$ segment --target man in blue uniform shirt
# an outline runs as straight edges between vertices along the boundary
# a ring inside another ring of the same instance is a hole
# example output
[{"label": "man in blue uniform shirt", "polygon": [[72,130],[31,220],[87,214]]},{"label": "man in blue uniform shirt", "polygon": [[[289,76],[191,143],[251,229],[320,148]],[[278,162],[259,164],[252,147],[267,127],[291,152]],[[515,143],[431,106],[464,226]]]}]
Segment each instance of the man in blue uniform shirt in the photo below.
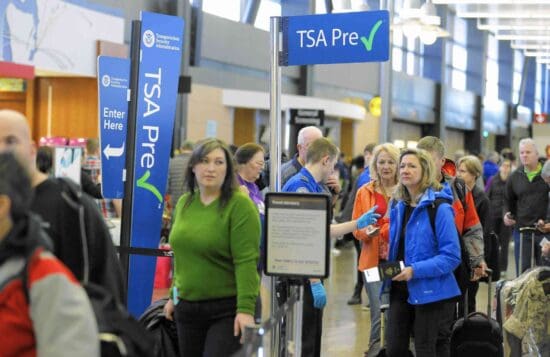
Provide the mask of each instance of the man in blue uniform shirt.
[{"label": "man in blue uniform shirt", "polygon": [[[333,173],[339,151],[337,147],[325,138],[318,138],[308,146],[305,166],[287,181],[282,190],[284,192],[326,194],[323,185]],[[326,292],[320,279],[309,279],[304,282],[302,340],[302,356],[320,356],[322,329],[322,310],[326,303]],[[330,233],[331,237],[339,236],[357,229],[364,229],[367,225],[375,223],[380,215],[374,213],[375,206],[356,221],[352,221],[330,225]]]}]

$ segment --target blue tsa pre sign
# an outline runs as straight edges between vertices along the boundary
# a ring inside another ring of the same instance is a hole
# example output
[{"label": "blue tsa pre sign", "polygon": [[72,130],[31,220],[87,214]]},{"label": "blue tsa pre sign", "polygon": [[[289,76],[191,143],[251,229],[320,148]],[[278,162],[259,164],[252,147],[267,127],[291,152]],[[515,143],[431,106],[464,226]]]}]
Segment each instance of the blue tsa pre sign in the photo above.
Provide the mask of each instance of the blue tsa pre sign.
[{"label": "blue tsa pre sign", "polygon": [[[131,242],[131,247],[157,248],[159,243],[162,219],[164,196],[167,180],[167,174],[173,133],[183,41],[184,20],[178,17],[145,12],[141,12],[140,59],[137,100],[135,166],[135,182],[133,182],[133,196]],[[156,258],[132,255],[130,259],[128,290],[128,308],[135,316],[139,316],[150,303],[152,292]]]},{"label": "blue tsa pre sign", "polygon": [[129,59],[100,56],[98,62],[99,124],[101,155],[102,195],[106,198],[122,198],[124,190],[125,148],[127,129],[128,90],[129,86],[130,63]]},{"label": "blue tsa pre sign", "polygon": [[389,60],[389,11],[374,11],[319,15],[293,16],[282,18],[283,47],[280,65],[298,65],[344,63],[359,62],[381,62]]}]

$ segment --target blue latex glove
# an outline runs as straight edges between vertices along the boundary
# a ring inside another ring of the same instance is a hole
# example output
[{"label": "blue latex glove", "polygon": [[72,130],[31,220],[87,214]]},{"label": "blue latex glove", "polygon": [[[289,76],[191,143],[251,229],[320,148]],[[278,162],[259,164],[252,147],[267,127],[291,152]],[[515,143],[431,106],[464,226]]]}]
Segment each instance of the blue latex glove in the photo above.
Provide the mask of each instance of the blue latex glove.
[{"label": "blue latex glove", "polygon": [[375,224],[380,217],[381,215],[377,213],[374,211],[378,208],[376,204],[369,210],[360,217],[357,221],[357,228],[360,229],[364,228],[370,225]]},{"label": "blue latex glove", "polygon": [[326,291],[323,285],[320,281],[312,283],[311,284],[311,290],[314,302],[314,307],[318,309],[323,309],[326,304],[327,300],[326,295]]}]

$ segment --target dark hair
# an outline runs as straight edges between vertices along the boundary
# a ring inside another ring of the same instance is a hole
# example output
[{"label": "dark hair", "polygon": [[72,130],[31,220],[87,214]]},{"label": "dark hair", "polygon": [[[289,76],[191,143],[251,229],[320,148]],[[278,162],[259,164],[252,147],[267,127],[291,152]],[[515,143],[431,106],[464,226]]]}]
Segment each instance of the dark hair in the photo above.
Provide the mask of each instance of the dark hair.
[{"label": "dark hair", "polygon": [[0,195],[7,195],[11,202],[10,214],[14,222],[19,220],[26,215],[29,210],[32,194],[31,182],[29,174],[21,164],[11,152],[0,153]]},{"label": "dark hair", "polygon": [[185,176],[185,180],[187,188],[190,194],[184,206],[189,206],[192,201],[197,186],[195,174],[193,170],[196,165],[200,163],[202,159],[215,149],[220,149],[224,152],[227,168],[225,177],[221,188],[220,203],[220,208],[224,208],[231,198],[238,186],[235,175],[233,162],[230,151],[226,144],[222,141],[214,138],[211,138],[198,142],[191,155],[187,168]]},{"label": "dark hair", "polygon": [[51,170],[52,166],[52,161],[53,151],[51,147],[46,146],[42,146],[37,149],[36,160],[36,164],[39,171],[46,174],[49,174]]},{"label": "dark hair", "polygon": [[264,152],[264,150],[262,146],[258,144],[250,142],[242,145],[236,150],[235,155],[235,162],[238,164],[245,164],[249,162],[252,158],[256,154],[261,151]]}]

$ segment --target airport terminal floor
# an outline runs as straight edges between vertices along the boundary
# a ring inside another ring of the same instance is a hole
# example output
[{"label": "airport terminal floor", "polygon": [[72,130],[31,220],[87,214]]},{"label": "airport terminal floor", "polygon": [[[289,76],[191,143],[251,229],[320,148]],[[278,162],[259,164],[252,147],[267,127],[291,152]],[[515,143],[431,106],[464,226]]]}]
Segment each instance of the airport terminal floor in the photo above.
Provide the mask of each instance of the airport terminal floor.
[{"label": "airport terminal floor", "polygon": [[[322,346],[322,357],[336,357],[363,356],[368,347],[370,328],[370,310],[364,306],[368,300],[363,290],[361,305],[347,305],[347,300],[351,297],[356,277],[356,252],[351,244],[331,254],[331,275],[325,282],[328,301],[324,312]],[[488,289],[486,284],[481,284],[476,301],[477,311],[486,311]],[[514,266],[513,259],[513,246],[510,246],[509,265],[505,276],[513,277]],[[267,294],[268,279],[264,279],[262,292],[264,306],[269,306]],[[263,312],[265,318],[269,313],[266,308]],[[494,294],[494,282],[493,284],[492,294]]]}]

